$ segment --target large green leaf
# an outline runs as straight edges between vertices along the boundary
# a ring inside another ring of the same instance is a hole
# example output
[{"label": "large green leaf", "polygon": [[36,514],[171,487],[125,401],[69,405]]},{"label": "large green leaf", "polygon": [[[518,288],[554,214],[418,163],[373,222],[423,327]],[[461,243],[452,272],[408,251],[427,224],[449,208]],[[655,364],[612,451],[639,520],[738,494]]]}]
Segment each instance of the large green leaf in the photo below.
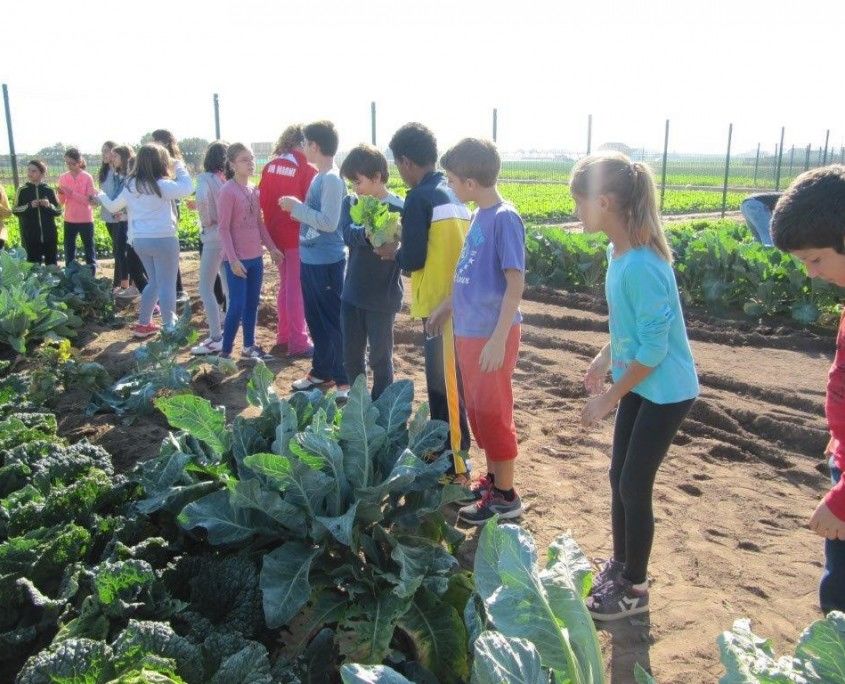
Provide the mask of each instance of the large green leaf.
[{"label": "large green leaf", "polygon": [[821,681],[832,684],[845,684],[845,614],[838,611],[833,611],[824,619],[815,622],[803,632],[797,645],[795,655],[810,665]]},{"label": "large green leaf", "polygon": [[603,661],[594,624],[584,602],[592,582],[591,564],[570,535],[564,533],[558,536],[549,547],[547,568],[540,573],[540,579],[546,591],[549,603],[557,619],[568,631],[570,640],[585,681],[600,682],[603,678]]},{"label": "large green leaf", "polygon": [[469,673],[469,667],[467,651],[467,633],[460,616],[454,608],[441,600],[429,590],[422,588],[417,593],[407,611],[399,620],[398,625],[409,637],[413,642],[420,662],[438,677],[438,681],[446,684],[465,681]]},{"label": "large green leaf", "polygon": [[188,531],[200,526],[206,530],[208,542],[214,545],[222,545],[240,542],[250,538],[259,531],[260,521],[255,511],[232,505],[229,492],[224,490],[215,492],[187,505],[178,517],[180,525]]},{"label": "large green leaf", "polygon": [[311,593],[311,589],[308,578],[312,561],[320,553],[319,549],[307,546],[299,542],[288,542],[264,556],[260,579],[260,587],[262,591],[265,620],[269,628],[274,629],[286,625],[307,602]]},{"label": "large green leaf", "polygon": [[388,471],[394,465],[391,461],[407,446],[408,438],[407,423],[412,413],[413,389],[413,383],[409,380],[400,380],[387,387],[373,404],[378,411],[377,423],[385,429],[388,448],[383,450],[380,466],[383,471]]},{"label": "large green leaf", "polygon": [[282,456],[272,453],[257,453],[248,455],[244,459],[244,465],[253,471],[264,476],[271,482],[278,487],[280,491],[285,491],[292,478],[293,467],[293,463],[290,458],[286,456]]},{"label": "large green leaf", "polygon": [[155,405],[167,418],[171,426],[184,430],[206,443],[219,457],[228,449],[230,436],[225,424],[225,414],[215,409],[208,400],[194,395],[186,394],[160,398],[155,401]]},{"label": "large green leaf", "polygon": [[[328,496],[329,506],[329,512],[333,515],[339,515],[348,505],[351,490],[349,482],[344,469],[344,455],[339,444],[331,439],[323,432],[309,430],[298,434],[295,439],[295,443],[308,453],[321,459],[322,468],[332,479],[331,492]],[[321,411],[318,415],[325,416]]]},{"label": "large green leaf", "polygon": [[475,642],[471,684],[549,684],[549,672],[543,670],[537,650],[530,641],[509,637],[495,631],[484,631]]},{"label": "large green leaf", "polygon": [[348,399],[342,415],[340,430],[340,438],[343,444],[344,460],[344,469],[350,482],[354,488],[365,488],[374,484],[374,471],[379,451],[384,446],[386,438],[385,429],[377,424],[378,410],[374,408],[363,376],[359,376],[349,393]]},{"label": "large green leaf", "polygon": [[244,460],[249,454],[266,452],[267,442],[252,422],[252,419],[248,419],[238,415],[233,422],[231,430],[231,439],[232,455],[237,465],[239,477],[243,478],[253,476],[244,470]]},{"label": "large green leaf", "polygon": [[246,395],[248,403],[263,409],[267,408],[271,404],[279,401],[277,394],[273,386],[275,376],[267,367],[263,361],[259,361],[253,369],[250,379],[247,384],[247,391]]},{"label": "large green leaf", "polygon": [[807,684],[814,681],[806,678],[801,662],[786,656],[777,659],[770,641],[756,636],[751,630],[751,625],[748,619],[735,620],[732,630],[723,632],[717,640],[720,648],[720,657],[726,673],[720,680],[720,684]]},{"label": "large green leaf", "polygon": [[233,506],[254,510],[259,512],[285,528],[296,536],[304,533],[305,518],[301,510],[295,506],[283,500],[278,492],[262,488],[260,482],[256,479],[238,481],[231,491],[230,500]]},{"label": "large green leaf", "polygon": [[533,540],[528,532],[514,525],[498,525],[496,520],[492,520],[483,528],[475,558],[476,589],[484,601],[488,615],[497,630],[511,637],[523,638],[532,642],[540,654],[543,665],[561,673],[576,684],[604,681],[584,679],[565,627],[553,610],[537,569],[537,554]]},{"label": "large green leaf", "polygon": [[340,672],[343,684],[412,684],[412,682],[388,666],[380,665],[370,665],[346,664],[341,667]]},{"label": "large green leaf", "polygon": [[291,404],[287,401],[281,401],[279,406],[280,416],[280,420],[276,430],[276,437],[271,446],[273,453],[284,456],[291,454],[288,446],[299,430],[299,420],[296,412]]},{"label": "large green leaf", "polygon": [[397,622],[409,608],[410,600],[401,598],[390,592],[385,592],[375,599],[371,596],[362,597],[353,609],[349,610],[342,621],[338,624],[337,641],[341,655],[345,656],[348,660],[371,664],[378,664],[386,657]]},{"label": "large green leaf", "polygon": [[414,595],[426,579],[433,575],[441,575],[443,579],[443,585],[448,585],[447,575],[457,564],[457,560],[442,547],[419,538],[421,544],[414,546],[403,543],[396,543],[390,557],[400,566],[399,582],[393,591],[400,597],[409,597]]},{"label": "large green leaf", "polygon": [[316,519],[337,541],[346,546],[353,546],[353,529],[358,503],[356,500],[343,515],[331,517],[323,516],[316,516]]},{"label": "large green leaf", "polygon": [[175,451],[143,463],[139,465],[140,483],[149,497],[167,491],[181,479],[185,477],[185,467],[191,460],[191,455]]},{"label": "large green leaf", "polygon": [[430,410],[427,403],[423,403],[409,424],[408,429],[408,448],[421,458],[425,458],[443,448],[448,434],[448,423],[438,420],[430,420]]}]

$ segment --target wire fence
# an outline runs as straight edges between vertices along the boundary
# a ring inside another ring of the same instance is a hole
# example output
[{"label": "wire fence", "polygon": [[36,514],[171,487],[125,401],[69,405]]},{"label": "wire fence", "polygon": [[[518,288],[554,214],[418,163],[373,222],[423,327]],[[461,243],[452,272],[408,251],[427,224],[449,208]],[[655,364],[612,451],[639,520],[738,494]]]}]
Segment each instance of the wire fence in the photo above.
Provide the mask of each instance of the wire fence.
[{"label": "wire fence", "polygon": [[[593,118],[591,114],[585,122],[570,121],[561,124],[556,140],[579,139],[585,141],[581,149],[562,149],[551,144],[545,149],[541,146],[530,149],[509,149],[499,142],[503,160],[500,181],[518,195],[531,194],[531,201],[541,202],[543,196],[563,193],[573,167],[578,159],[591,152],[610,150],[623,152],[633,159],[647,164],[653,171],[659,187],[664,213],[689,213],[700,210],[725,212],[738,206],[738,195],[783,189],[798,175],[806,170],[834,163],[845,163],[845,145],[835,149],[830,145],[830,130],[824,137],[824,141],[801,142],[787,139],[785,127],[773,144],[762,143],[762,136],[745,133],[740,142],[733,134],[733,124],[724,128],[723,153],[679,153],[674,151],[673,134],[682,129],[686,122],[666,121],[664,126],[655,126],[653,131],[664,130],[666,134],[639,145],[616,142],[603,142],[601,132],[593,129]],[[50,177],[55,178],[64,168],[62,146],[56,146],[15,154],[17,170],[10,154],[0,155],[0,183],[15,184],[15,170],[18,184],[24,181],[27,161],[32,158],[44,159],[50,169]],[[392,130],[394,121],[378,121],[376,115],[376,103],[371,104],[369,126],[355,125],[355,131],[341,131],[343,140],[369,134],[372,143]],[[191,138],[181,141],[187,164],[195,171],[200,170],[207,139]],[[269,160],[273,144],[265,141],[252,141],[259,168]],[[495,141],[501,133],[497,109],[493,109],[491,127],[486,131],[467,131],[476,135],[491,134]],[[99,165],[99,150],[87,150],[85,155],[91,168]],[[213,100],[216,134],[220,135],[219,102],[216,94]],[[566,216],[566,208],[550,212],[546,218],[556,220]],[[7,108],[7,128],[12,124]],[[337,161],[342,162],[344,152],[342,148]],[[390,160],[390,151],[382,144],[385,152]]]}]

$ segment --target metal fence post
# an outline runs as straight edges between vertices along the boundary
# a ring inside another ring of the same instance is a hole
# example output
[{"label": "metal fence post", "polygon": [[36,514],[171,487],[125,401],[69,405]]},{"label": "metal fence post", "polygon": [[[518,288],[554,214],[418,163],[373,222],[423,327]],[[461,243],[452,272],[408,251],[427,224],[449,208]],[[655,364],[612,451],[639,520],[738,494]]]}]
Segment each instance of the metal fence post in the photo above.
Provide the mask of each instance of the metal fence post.
[{"label": "metal fence post", "polygon": [[805,171],[809,170],[811,150],[811,144],[808,144],[806,150],[804,169],[804,171]]},{"label": "metal fence post", "polygon": [[588,117],[587,140],[587,147],[586,152],[588,155],[591,153],[592,133],[592,114],[589,114]]},{"label": "metal fence post", "polygon": [[760,155],[760,143],[758,142],[755,161],[753,181],[753,186],[756,187],[757,185],[757,179],[759,163]]},{"label": "metal fence post", "polygon": [[10,109],[8,90],[7,84],[3,83],[2,88],[9,145],[10,154],[15,192],[17,192],[19,185],[19,180],[17,164],[17,158],[15,149],[11,116]]},{"label": "metal fence post", "polygon": [[840,164],[845,164],[845,146],[841,146],[840,157]]},{"label": "metal fence post", "polygon": [[823,149],[820,145],[818,153],[818,159],[817,166],[822,166],[822,161]]},{"label": "metal fence post", "polygon": [[775,186],[775,191],[779,190],[781,174],[782,163],[783,153],[783,144],[785,132],[785,127],[782,127],[780,141],[778,148],[778,154],[776,171]]},{"label": "metal fence post", "polygon": [[215,127],[215,140],[220,140],[221,136],[220,129],[219,106],[219,97],[217,93],[213,93],[213,98],[214,119]]},{"label": "metal fence post", "polygon": [[822,164],[823,166],[827,164],[830,130],[828,129],[826,132],[823,160]]},{"label": "metal fence post", "polygon": [[372,100],[371,105],[371,142],[373,146],[376,146],[376,102]]},{"label": "metal fence post", "polygon": [[721,218],[725,218],[726,208],[727,194],[729,174],[730,164],[730,158],[732,134],[732,122],[729,126],[727,148],[725,163],[725,169],[722,200]]},{"label": "metal fence post", "polygon": [[497,122],[498,124],[497,108],[493,108],[493,127],[492,131],[493,137],[493,142],[496,143],[497,141]]},{"label": "metal fence post", "polygon": [[668,147],[670,120],[666,118],[665,127],[664,145],[662,163],[661,186],[660,205],[661,213],[663,209],[666,185],[667,171]]},{"label": "metal fence post", "polygon": [[789,168],[789,173],[791,177],[793,170],[794,156],[795,152],[795,148],[794,143],[791,147],[790,155]]}]

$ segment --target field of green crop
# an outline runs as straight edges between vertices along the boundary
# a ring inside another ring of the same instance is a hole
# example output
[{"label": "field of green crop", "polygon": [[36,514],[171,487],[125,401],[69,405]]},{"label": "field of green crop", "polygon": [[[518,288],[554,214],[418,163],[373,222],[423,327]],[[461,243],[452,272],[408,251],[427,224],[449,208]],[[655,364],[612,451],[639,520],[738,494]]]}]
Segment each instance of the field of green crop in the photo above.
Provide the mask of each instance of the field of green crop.
[{"label": "field of green crop", "polygon": [[[565,182],[519,182],[505,181],[500,184],[501,194],[516,207],[527,223],[552,224],[575,220],[573,201]],[[664,200],[664,213],[668,215],[712,212],[721,211],[722,192],[697,189],[667,188]],[[199,224],[196,212],[184,209],[181,217],[179,235],[183,249],[197,249],[199,242]],[[105,226],[97,214],[95,218],[95,241],[98,253],[103,257],[111,254],[111,242]],[[729,192],[727,198],[727,210],[736,210],[747,193]],[[9,244],[15,246],[20,244],[17,222],[12,218],[8,221],[9,229]],[[391,178],[389,185],[393,191],[403,195],[406,190],[397,176]],[[12,203],[15,195],[13,186],[7,184],[6,189]],[[60,240],[61,244],[61,225],[60,221]]]}]

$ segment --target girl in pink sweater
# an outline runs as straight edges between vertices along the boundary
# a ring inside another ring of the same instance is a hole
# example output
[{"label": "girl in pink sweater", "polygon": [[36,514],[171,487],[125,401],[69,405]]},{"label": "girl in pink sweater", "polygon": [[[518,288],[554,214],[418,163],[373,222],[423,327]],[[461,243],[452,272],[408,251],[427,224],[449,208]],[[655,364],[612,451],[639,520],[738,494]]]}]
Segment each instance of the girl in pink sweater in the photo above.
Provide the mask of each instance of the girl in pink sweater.
[{"label": "girl in pink sweater", "polygon": [[85,262],[92,270],[96,272],[96,255],[94,245],[94,231],[92,202],[91,198],[96,194],[92,176],[85,171],[86,164],[78,149],[72,147],[65,150],[64,159],[68,171],[58,178],[58,199],[65,209],[64,216],[64,250],[66,268],[76,261],[76,240],[78,235],[82,237]]},{"label": "girl in pink sweater", "polygon": [[219,232],[224,254],[224,263],[228,288],[228,301],[223,333],[222,356],[228,358],[231,354],[235,336],[239,326],[243,324],[243,345],[242,358],[250,360],[270,359],[255,342],[254,336],[263,275],[262,242],[276,263],[284,258],[273,242],[263,222],[257,188],[248,182],[255,170],[255,159],[251,150],[241,143],[234,143],[227,149],[227,162],[234,176],[222,186],[217,199],[217,209]]}]

